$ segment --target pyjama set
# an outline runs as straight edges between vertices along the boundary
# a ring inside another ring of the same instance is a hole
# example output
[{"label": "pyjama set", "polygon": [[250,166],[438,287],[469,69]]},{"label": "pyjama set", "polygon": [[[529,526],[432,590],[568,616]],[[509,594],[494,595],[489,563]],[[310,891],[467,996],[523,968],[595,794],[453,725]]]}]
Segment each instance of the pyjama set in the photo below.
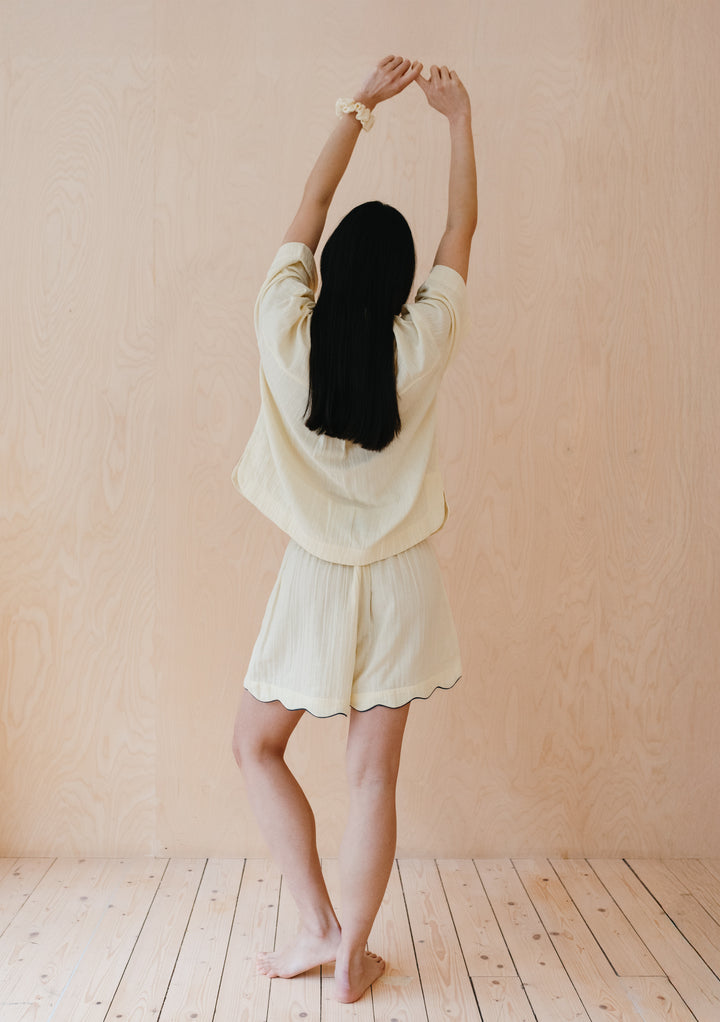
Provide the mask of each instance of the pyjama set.
[{"label": "pyjama set", "polygon": [[317,277],[312,250],[294,241],[280,247],[255,304],[255,327],[261,355],[260,376],[261,410],[253,433],[232,477],[235,487],[290,537],[247,670],[244,687],[261,701],[279,700],[289,709],[304,709],[320,717],[383,705],[396,707],[456,683],[462,672],[457,635],[437,558],[428,537],[440,529],[448,516],[434,431],[437,390],[467,317],[464,279],[450,267],[435,266],[411,303],[394,319],[400,434],[381,452],[368,451],[355,444],[311,432],[303,423],[308,391],[309,329]]}]

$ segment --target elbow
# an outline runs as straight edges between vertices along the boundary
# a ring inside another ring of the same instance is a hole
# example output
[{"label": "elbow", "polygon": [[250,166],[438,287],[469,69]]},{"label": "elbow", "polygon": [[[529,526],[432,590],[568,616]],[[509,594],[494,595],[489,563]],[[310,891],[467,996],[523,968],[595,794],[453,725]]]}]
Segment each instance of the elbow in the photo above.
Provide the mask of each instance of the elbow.
[{"label": "elbow", "polygon": [[473,237],[477,228],[477,211],[457,216],[447,220],[446,233],[451,233],[456,236],[463,237],[469,240]]}]

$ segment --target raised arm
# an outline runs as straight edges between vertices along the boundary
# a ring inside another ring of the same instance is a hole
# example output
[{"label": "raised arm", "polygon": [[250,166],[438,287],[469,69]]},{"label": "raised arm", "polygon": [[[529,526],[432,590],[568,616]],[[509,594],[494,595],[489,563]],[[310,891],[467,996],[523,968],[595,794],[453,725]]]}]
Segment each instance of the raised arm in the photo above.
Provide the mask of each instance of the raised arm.
[{"label": "raised arm", "polygon": [[[306,184],[300,207],[282,242],[298,241],[303,242],[315,252],[324,228],[328,210],[337,187],[348,165],[362,127],[354,112],[342,116],[326,143],[311,172]],[[372,111],[378,103],[397,94],[419,76],[423,64],[391,55],[379,63],[352,98]]]},{"label": "raised arm", "polygon": [[430,105],[448,118],[450,131],[451,151],[447,223],[433,263],[450,266],[467,279],[471,244],[477,223],[477,181],[469,95],[455,72],[443,67],[431,66],[429,81],[418,75],[416,81],[423,90]]}]

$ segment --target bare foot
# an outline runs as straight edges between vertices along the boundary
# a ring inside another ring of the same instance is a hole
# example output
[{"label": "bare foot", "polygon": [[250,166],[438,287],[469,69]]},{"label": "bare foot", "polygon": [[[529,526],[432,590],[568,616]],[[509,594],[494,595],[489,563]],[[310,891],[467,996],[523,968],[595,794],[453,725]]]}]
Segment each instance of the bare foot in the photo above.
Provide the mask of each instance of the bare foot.
[{"label": "bare foot", "polygon": [[373,984],[384,972],[385,966],[384,960],[378,955],[365,951],[360,956],[356,956],[348,963],[336,962],[335,973],[335,999],[342,1003],[351,1003],[358,1000],[369,986]]},{"label": "bare foot", "polygon": [[340,939],[340,928],[336,927],[322,937],[302,929],[295,942],[289,947],[281,951],[260,953],[257,957],[257,970],[271,978],[291,978],[308,971],[320,965],[334,962]]}]

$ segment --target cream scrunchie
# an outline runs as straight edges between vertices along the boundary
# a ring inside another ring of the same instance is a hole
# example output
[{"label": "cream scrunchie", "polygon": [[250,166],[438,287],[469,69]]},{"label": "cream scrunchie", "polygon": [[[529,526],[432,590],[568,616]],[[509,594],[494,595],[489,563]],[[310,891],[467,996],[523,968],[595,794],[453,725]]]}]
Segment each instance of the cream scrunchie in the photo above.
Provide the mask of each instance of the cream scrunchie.
[{"label": "cream scrunchie", "polygon": [[337,99],[335,110],[337,116],[341,117],[343,113],[356,113],[356,117],[360,122],[364,131],[369,131],[375,122],[375,117],[369,109],[361,103],[351,99]]}]

